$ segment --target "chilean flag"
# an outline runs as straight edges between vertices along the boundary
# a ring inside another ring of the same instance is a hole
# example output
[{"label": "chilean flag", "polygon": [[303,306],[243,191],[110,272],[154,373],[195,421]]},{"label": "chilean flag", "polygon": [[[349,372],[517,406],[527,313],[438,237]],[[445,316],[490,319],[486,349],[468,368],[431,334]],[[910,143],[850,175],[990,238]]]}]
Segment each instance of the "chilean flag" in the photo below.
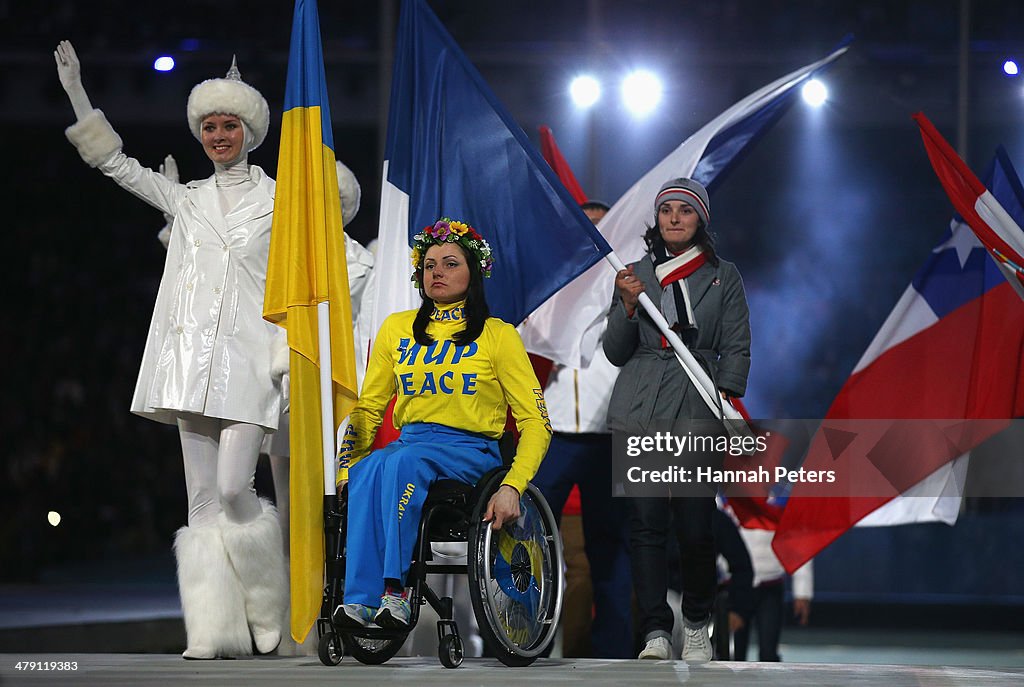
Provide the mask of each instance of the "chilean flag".
[{"label": "chilean flag", "polygon": [[[1003,271],[962,217],[956,216],[942,239],[901,298],[833,403],[825,419],[877,419],[998,420],[1024,416],[1024,305]],[[788,572],[795,570],[862,519],[893,500],[891,495],[808,498],[812,486],[795,485],[772,545]],[[898,472],[905,496],[916,492],[932,498],[912,501],[942,511],[941,493],[957,498],[958,490],[948,488],[950,478],[955,482],[966,465],[949,465],[973,446],[932,444],[926,447],[909,441],[896,466],[872,464],[872,446],[858,446],[855,440],[843,451],[811,450],[803,466],[808,469],[841,469],[850,474]],[[1004,150],[998,150],[984,188],[978,181],[974,201],[956,200],[957,207],[973,208],[980,202],[1001,207],[1003,221],[990,230],[1000,235],[1024,222],[1024,190]],[[971,425],[985,428],[973,437],[975,445],[1002,426],[999,421]],[[996,216],[990,211],[975,211],[976,216]],[[921,487],[926,477],[930,482],[926,490]]]},{"label": "chilean flag", "polygon": [[983,185],[931,123],[921,112],[913,116],[920,128],[923,140],[934,169],[954,206],[992,255],[1000,269],[1020,296],[1024,300],[1024,234],[1019,217],[1015,219]]}]

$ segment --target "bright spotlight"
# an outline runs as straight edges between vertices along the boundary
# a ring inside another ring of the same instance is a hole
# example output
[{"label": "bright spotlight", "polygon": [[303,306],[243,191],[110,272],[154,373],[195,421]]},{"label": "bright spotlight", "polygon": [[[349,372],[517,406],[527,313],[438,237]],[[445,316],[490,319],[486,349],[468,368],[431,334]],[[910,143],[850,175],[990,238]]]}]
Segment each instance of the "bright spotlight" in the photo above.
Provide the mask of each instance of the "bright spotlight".
[{"label": "bright spotlight", "polygon": [[622,97],[627,108],[635,115],[645,115],[654,109],[660,101],[662,93],[662,85],[660,79],[651,72],[644,70],[639,70],[633,72],[626,77],[622,84]]},{"label": "bright spotlight", "polygon": [[169,56],[160,56],[153,62],[153,68],[158,71],[165,72],[173,70],[175,63],[174,59]]},{"label": "bright spotlight", "polygon": [[58,526],[61,520],[60,514],[54,511],[49,511],[47,515],[47,519],[49,524],[54,527]]},{"label": "bright spotlight", "polygon": [[1011,76],[1015,76],[1019,74],[1019,67],[1017,63],[1013,60],[1006,60],[1003,65],[1003,70],[1006,75]]},{"label": "bright spotlight", "polygon": [[825,85],[820,81],[816,79],[812,79],[804,85],[801,92],[803,98],[806,103],[814,107],[819,107],[825,103],[828,97],[828,91]]},{"label": "bright spotlight", "polygon": [[588,108],[595,104],[600,99],[601,91],[601,86],[597,79],[588,75],[583,75],[575,77],[570,85],[570,94],[576,106],[583,109]]}]

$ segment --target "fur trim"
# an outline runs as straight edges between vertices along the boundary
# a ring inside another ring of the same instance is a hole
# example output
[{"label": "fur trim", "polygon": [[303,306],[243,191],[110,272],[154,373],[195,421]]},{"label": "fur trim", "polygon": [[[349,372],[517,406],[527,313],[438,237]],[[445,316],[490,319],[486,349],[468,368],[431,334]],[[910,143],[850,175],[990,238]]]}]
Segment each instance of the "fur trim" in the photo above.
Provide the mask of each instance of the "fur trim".
[{"label": "fur trim", "polygon": [[65,130],[66,137],[74,145],[85,162],[94,168],[105,162],[122,148],[122,138],[114,131],[101,110],[95,109],[88,115]]},{"label": "fur trim", "polygon": [[254,140],[247,153],[258,147],[265,139],[269,125],[269,108],[267,102],[258,90],[241,81],[224,78],[216,78],[201,82],[192,89],[187,102],[187,115],[189,126],[196,139],[201,141],[201,125],[203,117],[215,113],[232,114],[238,116],[252,133]]},{"label": "fur trim", "polygon": [[241,582],[245,599],[245,613],[259,653],[269,653],[279,645],[288,601],[288,584],[284,564],[282,537],[276,509],[269,502],[263,501],[263,513],[251,522],[241,524],[230,522],[222,512],[219,517],[219,523],[228,555]]},{"label": "fur trim", "polygon": [[252,655],[252,643],[245,615],[245,602],[240,582],[227,556],[220,529],[212,525],[203,527],[182,527],[176,534],[174,543],[179,589],[186,630],[188,647],[183,654],[184,658],[201,659]]},{"label": "fur trim", "polygon": [[337,161],[336,163],[339,191],[341,203],[343,226],[347,227],[354,218],[359,210],[361,197],[361,188],[354,174],[344,163]]}]

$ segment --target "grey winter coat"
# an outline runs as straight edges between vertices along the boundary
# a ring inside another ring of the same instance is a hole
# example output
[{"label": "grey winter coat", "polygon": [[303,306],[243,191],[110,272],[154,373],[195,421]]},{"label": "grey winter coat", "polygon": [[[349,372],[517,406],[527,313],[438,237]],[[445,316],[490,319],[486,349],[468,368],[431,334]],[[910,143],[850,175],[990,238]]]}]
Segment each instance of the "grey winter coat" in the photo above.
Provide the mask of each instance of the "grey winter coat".
[{"label": "grey winter coat", "polygon": [[[660,332],[640,305],[630,319],[617,289],[613,296],[603,340],[604,351],[610,362],[623,368],[614,386],[608,412],[608,424],[611,429],[636,433],[646,432],[652,421],[674,421],[680,419],[708,419],[716,417],[706,405],[669,348],[662,348]],[[750,363],[750,340],[749,311],[741,278],[734,264],[721,259],[717,268],[707,262],[687,278],[697,328],[695,341],[691,343],[690,350],[706,369],[718,388],[731,396],[740,397],[745,393]],[[661,287],[655,274],[653,263],[649,254],[633,265],[636,276],[642,280],[646,292],[656,304],[660,303]]]}]

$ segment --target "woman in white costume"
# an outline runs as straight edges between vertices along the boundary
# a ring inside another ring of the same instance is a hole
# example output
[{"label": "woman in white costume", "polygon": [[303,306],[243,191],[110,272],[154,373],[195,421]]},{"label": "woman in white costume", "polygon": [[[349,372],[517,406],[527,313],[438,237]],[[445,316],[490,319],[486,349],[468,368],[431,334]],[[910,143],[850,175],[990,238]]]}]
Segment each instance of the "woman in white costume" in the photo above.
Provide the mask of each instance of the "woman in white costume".
[{"label": "woman in white costume", "polygon": [[173,182],[122,153],[122,142],[101,111],[93,108],[81,82],[80,63],[71,44],[64,40],[54,52],[58,74],[78,119],[65,133],[86,162],[175,220],[131,409],[135,414],[178,426],[182,445],[188,506],[188,525],[177,532],[174,545],[188,644],[184,658],[205,659],[271,652],[280,642],[287,595],[280,526],[273,508],[256,497],[253,479],[260,446],[266,432],[277,429],[281,399],[281,377],[287,369],[285,333],[262,319],[262,312],[275,183],[260,167],[248,164],[247,155],[266,138],[270,111],[261,93],[244,82],[233,64],[226,78],[206,80],[193,88],[187,103],[188,126],[214,164],[214,176],[184,185]]}]

